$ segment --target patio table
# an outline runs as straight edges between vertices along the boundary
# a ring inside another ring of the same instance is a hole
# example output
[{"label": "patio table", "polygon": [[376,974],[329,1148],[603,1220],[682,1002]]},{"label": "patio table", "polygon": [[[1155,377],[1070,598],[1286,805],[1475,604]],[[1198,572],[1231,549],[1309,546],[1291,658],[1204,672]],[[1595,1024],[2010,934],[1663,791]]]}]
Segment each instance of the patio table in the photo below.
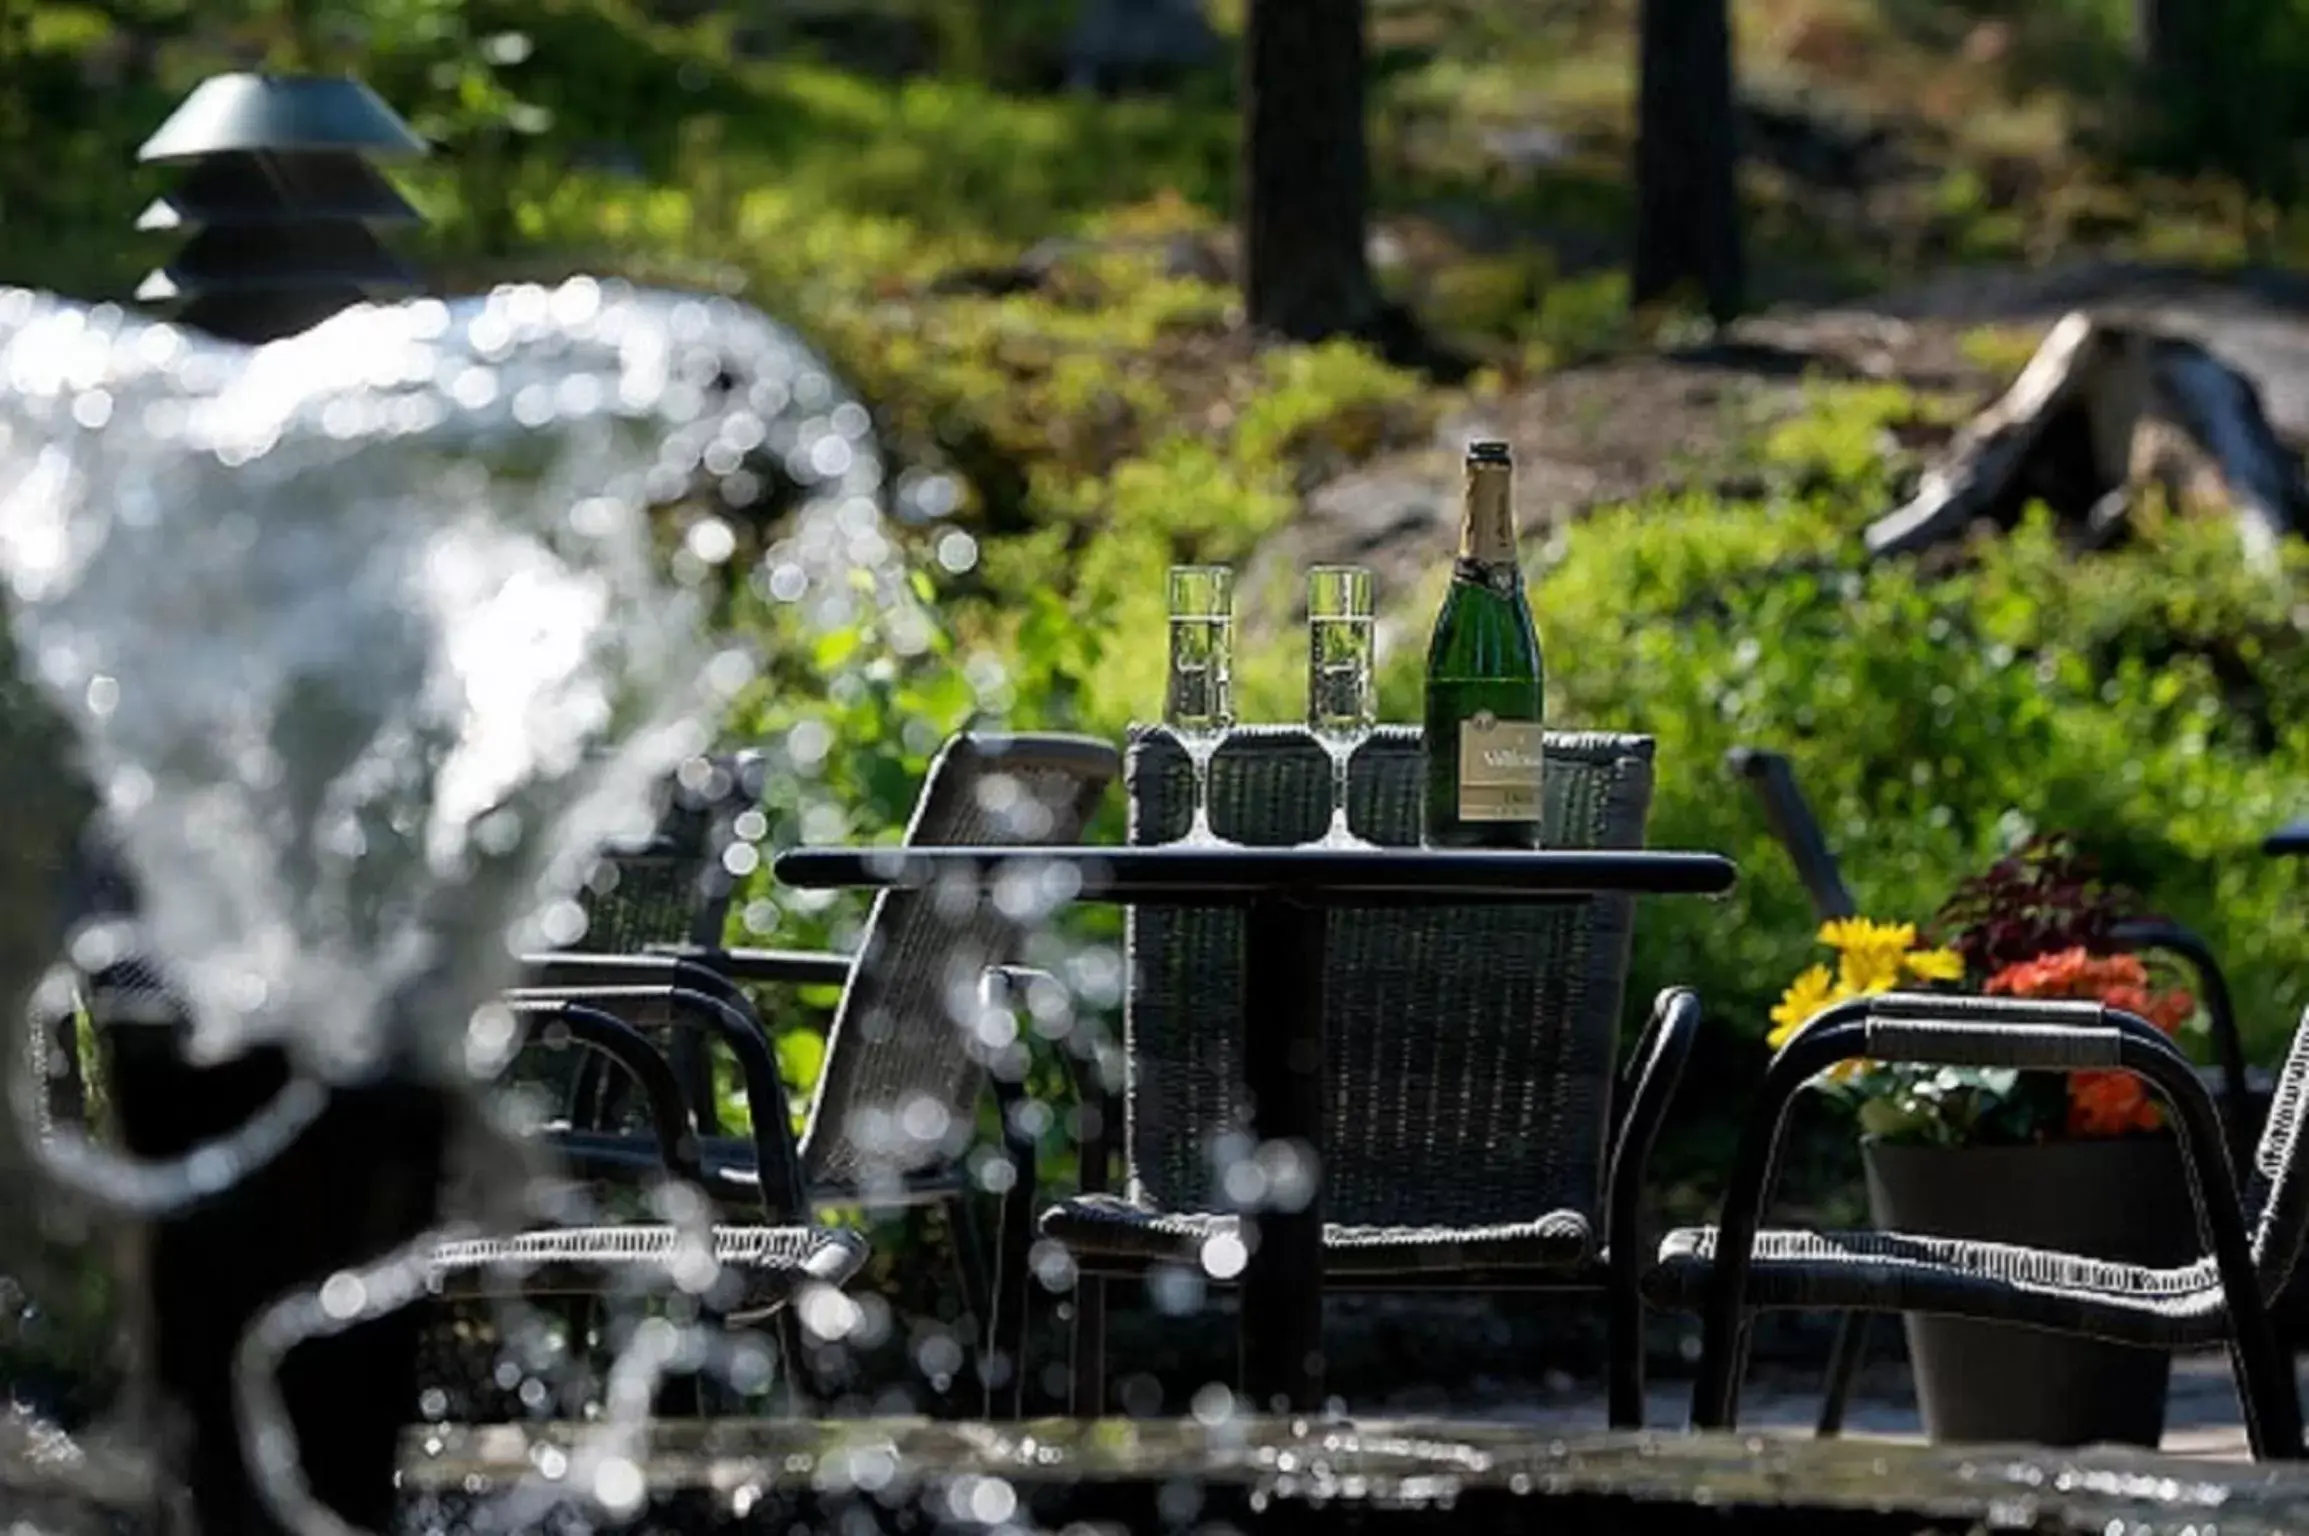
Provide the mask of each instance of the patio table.
[{"label": "patio table", "polygon": [[1562,900],[1607,894],[1721,894],[1735,884],[1736,866],[1717,854],[1658,851],[1468,851],[1391,848],[1172,846],[1153,847],[796,849],[777,858],[773,871],[783,883],[804,888],[956,888],[1026,909],[1071,901],[1245,908],[1245,957],[1242,1059],[1255,1141],[1304,1147],[1314,1174],[1303,1206],[1243,1212],[1244,1267],[1240,1316],[1244,1386],[1254,1405],[1312,1412],[1323,1405],[1324,1379],[1321,1353],[1323,1104],[1328,911],[1332,909]]}]

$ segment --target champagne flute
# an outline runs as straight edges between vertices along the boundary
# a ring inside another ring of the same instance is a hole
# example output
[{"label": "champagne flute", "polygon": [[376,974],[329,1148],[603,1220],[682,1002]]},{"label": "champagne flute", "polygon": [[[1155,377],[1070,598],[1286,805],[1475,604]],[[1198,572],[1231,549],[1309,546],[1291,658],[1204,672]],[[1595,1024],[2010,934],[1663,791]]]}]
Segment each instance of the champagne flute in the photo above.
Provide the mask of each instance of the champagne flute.
[{"label": "champagne flute", "polygon": [[1353,835],[1348,822],[1349,771],[1352,757],[1375,728],[1375,611],[1372,572],[1360,566],[1319,566],[1310,571],[1308,587],[1309,657],[1308,726],[1329,757],[1333,772],[1333,805],[1329,830],[1316,847],[1365,848],[1374,846]]},{"label": "champagne flute", "polygon": [[1188,846],[1213,846],[1221,842],[1212,829],[1208,811],[1209,762],[1234,719],[1231,685],[1233,634],[1233,571],[1226,566],[1179,566],[1169,572],[1169,681],[1165,716],[1167,727],[1188,755],[1194,776],[1193,818],[1184,842]]}]

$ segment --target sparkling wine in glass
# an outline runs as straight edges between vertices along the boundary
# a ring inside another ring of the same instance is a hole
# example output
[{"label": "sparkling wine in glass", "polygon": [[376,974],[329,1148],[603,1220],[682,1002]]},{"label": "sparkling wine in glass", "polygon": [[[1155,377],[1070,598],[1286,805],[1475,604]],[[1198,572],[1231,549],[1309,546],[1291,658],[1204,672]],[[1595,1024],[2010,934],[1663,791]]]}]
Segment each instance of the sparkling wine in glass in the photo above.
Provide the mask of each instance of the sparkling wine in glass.
[{"label": "sparkling wine in glass", "polygon": [[1320,566],[1310,571],[1308,593],[1309,653],[1308,726],[1329,756],[1333,772],[1333,807],[1329,830],[1317,846],[1359,848],[1373,846],[1351,834],[1348,819],[1349,770],[1353,756],[1375,727],[1375,612],[1372,573],[1366,568],[1354,566]]},{"label": "sparkling wine in glass", "polygon": [[1217,845],[1208,812],[1209,763],[1226,731],[1234,724],[1231,679],[1233,639],[1233,572],[1225,566],[1181,566],[1169,572],[1169,678],[1165,717],[1167,727],[1188,754],[1194,777],[1193,816],[1186,845]]}]

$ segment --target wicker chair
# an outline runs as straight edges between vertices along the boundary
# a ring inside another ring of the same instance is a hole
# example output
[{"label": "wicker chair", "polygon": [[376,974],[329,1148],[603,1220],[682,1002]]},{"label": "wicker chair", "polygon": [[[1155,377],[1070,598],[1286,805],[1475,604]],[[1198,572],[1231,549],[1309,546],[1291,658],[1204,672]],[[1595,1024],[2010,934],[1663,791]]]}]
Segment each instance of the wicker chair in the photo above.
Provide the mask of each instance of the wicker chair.
[{"label": "wicker chair", "polygon": [[[2309,1220],[2309,1170],[2302,1157],[2304,1111],[2309,1109],[2309,1017],[2295,1038],[2240,1206],[2215,1103],[2195,1069],[2154,1025],[2098,1003],[1887,994],[1831,1006],[1808,1023],[1775,1056],[1736,1161],[1719,1228],[1671,1232],[1645,1288],[1658,1304],[1704,1311],[1705,1343],[1692,1414],[1697,1428],[1733,1427],[1750,1311],[1762,1308],[1929,1313],[2025,1325],[2153,1348],[2225,1343],[2231,1352],[2253,1452],[2260,1458],[2300,1456],[2302,1417],[2289,1360],[2278,1348],[2266,1305],[2291,1276]],[[1853,1058],[2046,1070],[2123,1068],[2144,1077],[2163,1100],[2179,1132],[2207,1255],[2186,1267],[2160,1269],[1991,1243],[1883,1232],[1823,1233],[1760,1230],[1793,1102],[1817,1073]]]},{"label": "wicker chair", "polygon": [[[975,1186],[967,1160],[988,1088],[1002,1109],[1006,1202],[995,1275],[1020,1275],[1033,1234],[1019,1200],[1032,1200],[1034,1155],[1009,1112],[1023,1099],[1024,1047],[977,1033],[980,978],[1018,959],[1023,932],[990,902],[957,908],[934,890],[878,894],[856,956],[791,951],[709,950],[651,957],[533,956],[532,977],[555,987],[664,977],[671,966],[703,967],[720,979],[722,999],[744,1006],[741,985],[844,983],[805,1128],[791,1154],[803,1195],[798,1210],[843,1205],[875,1210],[938,1205],[952,1218],[965,1308],[992,1339],[981,1373],[995,1390],[1017,1358],[1023,1319],[995,1311],[995,1289],[969,1197]],[[1076,841],[1122,764],[1111,744],[1075,736],[965,734],[948,743],[930,767],[905,839],[915,845],[1062,845]],[[765,1180],[787,1177],[757,1144],[709,1136],[701,1149],[707,1187],[725,1204],[759,1201]],[[590,1144],[579,1134],[563,1147],[581,1166],[643,1157],[634,1144]],[[704,988],[690,969],[682,985]]]},{"label": "wicker chair", "polygon": [[[735,881],[722,862],[740,814],[760,804],[762,756],[751,752],[699,760],[701,769],[668,778],[657,828],[649,838],[607,849],[579,898],[586,952],[618,955],[707,949],[721,944]],[[621,1103],[630,1081],[605,1071],[606,1059],[592,1052],[533,1055],[510,1075],[554,1096],[564,1122],[594,1124],[625,1119],[636,1132],[635,1157],[643,1166],[655,1162],[645,1123],[632,1118]],[[47,1082],[42,1106],[46,1120],[77,1124],[84,1118],[87,1093],[73,1010],[66,1008],[39,1022],[31,1034],[38,1072]],[[78,990],[110,1018],[168,1024],[180,1008],[153,966],[132,955],[82,979]],[[134,910],[132,883],[109,843],[100,834],[89,837],[77,873],[74,909],[78,920],[115,917]],[[708,1063],[693,1034],[677,1032],[668,1042],[674,1067],[704,1134],[721,1131]],[[552,972],[542,956],[530,964],[533,976]]]},{"label": "wicker chair", "polygon": [[[446,1305],[421,1336],[422,1415],[471,1422],[533,1417],[551,1407],[580,1412],[594,1383],[583,1376],[563,1384],[564,1401],[554,1406],[535,1395],[544,1382],[518,1359],[519,1337],[508,1338],[494,1309],[473,1304],[542,1299],[557,1308],[574,1339],[582,1339],[596,1302],[673,1296],[682,1308],[735,1328],[777,1320],[782,1353],[798,1400],[805,1357],[789,1303],[810,1286],[839,1286],[855,1275],[868,1254],[863,1236],[849,1230],[813,1227],[780,1212],[766,1225],[709,1225],[690,1232],[663,1221],[614,1221],[462,1238],[436,1246],[430,1257],[428,1289]],[[718,1009],[709,999],[669,989],[628,988],[615,994],[515,995],[507,1002],[533,1048],[559,1054],[575,1044],[620,1070],[639,1090],[662,1176],[706,1196],[695,1118],[675,1072],[634,1021],[666,1023],[693,1009]],[[688,1390],[667,1407],[694,1407],[699,1396]]]},{"label": "wicker chair", "polygon": [[[1611,1413],[1616,1424],[1641,1422],[1640,1208],[1643,1165],[1698,1023],[1690,993],[1662,994],[1645,1039],[1615,1080],[1614,1060],[1633,922],[1627,897],[1548,904],[1336,913],[1328,1042],[1330,1126],[1326,1168],[1326,1285],[1339,1290],[1494,1289],[1607,1293],[1612,1311]],[[1214,1158],[1244,1122],[1233,1097],[1241,1022],[1242,918],[1236,911],[1144,909],[1132,912],[1123,1058],[1127,1108],[1093,1082],[1102,1109],[1083,1148],[1083,1193],[1044,1213],[1042,1232],[1074,1258],[1078,1278],[1075,1412],[1092,1416],[1104,1407],[1104,1281],[1170,1265],[1198,1268],[1202,1244],[1237,1221],[1215,1182]],[[1329,761],[1304,730],[1254,727],[1230,734],[1212,764],[1210,792],[1218,835],[1249,845],[1290,845],[1320,838],[1328,821]],[[1546,839],[1556,847],[1640,847],[1652,784],[1649,738],[1553,734],[1547,742]],[[1385,727],[1357,753],[1350,781],[1350,821],[1360,835],[1385,846],[1419,842],[1424,779],[1417,731]],[[1192,789],[1184,753],[1165,733],[1136,734],[1127,766],[1134,844],[1171,842],[1187,829]],[[1125,1127],[1125,1194],[1107,1194],[1108,1128]]]},{"label": "wicker chair", "polygon": [[[2109,936],[2114,944],[2135,953],[2160,953],[2181,961],[2192,971],[2206,1014],[2217,1063],[2206,1074],[2222,1105],[2232,1166],[2240,1170],[2250,1168],[2256,1127],[2264,1124],[2272,1101],[2270,1078],[2247,1065],[2227,981],[2209,945],[2194,932],[2168,921],[2153,919],[2120,923]],[[1783,753],[1738,746],[1727,755],[1726,766],[1752,786],[1774,837],[1786,852],[1821,921],[1852,917],[1859,910],[1820,824]],[[1816,1429],[1824,1437],[1839,1433],[1852,1384],[1868,1350],[1869,1314],[1856,1312],[1841,1319],[1831,1352]],[[2279,1332],[2288,1345],[2309,1299],[2296,1281],[2280,1310]]]},{"label": "wicker chair", "polygon": [[[514,1090],[545,1094],[560,1107],[549,1119],[548,1141],[621,1140],[636,1154],[627,1166],[654,1178],[662,1170],[711,1194],[695,1145],[719,1131],[703,1039],[740,1032],[722,1000],[660,988],[630,988],[592,998],[569,990],[515,994],[513,1005],[532,1020],[531,1039],[504,1075]],[[443,1340],[490,1337],[461,1302],[513,1296],[553,1297],[574,1328],[582,1329],[593,1297],[663,1286],[677,1263],[696,1268],[669,1226],[623,1223],[470,1238],[443,1249],[434,1258],[433,1289],[452,1305],[423,1343],[435,1384],[480,1389],[443,1399],[460,1418],[488,1418],[490,1401],[517,1417],[518,1399],[490,1392],[472,1369],[477,1352],[444,1350]],[[609,849],[581,897],[589,941],[687,950],[720,939],[734,882],[721,861],[739,814],[760,801],[759,754],[712,759],[669,780],[658,826],[650,839]],[[755,1224],[714,1228],[710,1248],[723,1276],[707,1303],[726,1295],[732,1320],[755,1323],[778,1313],[790,1360],[798,1357],[792,1322],[779,1308],[799,1284],[846,1281],[864,1259],[864,1242],[852,1234],[810,1226],[791,1200],[765,1200],[758,1184],[741,1209]],[[181,1009],[155,966],[131,957],[82,980],[91,1013],[104,1026],[169,1028]],[[49,1115],[81,1120],[86,1095],[70,1016],[46,1028]],[[83,870],[83,908],[94,915],[132,910],[131,882],[100,840]],[[755,1079],[768,1047],[757,1021],[746,1032],[761,1051],[740,1059]],[[575,1032],[586,1050],[553,1049],[539,1039],[549,1021],[556,1036]],[[663,1058],[641,1030],[667,1043]],[[704,1019],[704,1029],[664,1027]]]},{"label": "wicker chair", "polygon": [[[718,948],[723,941],[736,880],[723,859],[737,838],[740,818],[761,804],[764,764],[761,753],[749,751],[705,759],[668,780],[657,826],[648,840],[607,849],[579,898],[586,928],[572,949],[589,954],[625,955]],[[709,1061],[700,1035],[675,1030],[666,1043],[702,1134],[717,1135],[722,1131]],[[628,1079],[604,1073],[602,1057],[584,1052],[575,1063],[577,1075],[568,1092],[569,1112],[605,1122],[620,1118],[616,1098],[630,1086]],[[614,1102],[596,1102],[606,1092]]]}]

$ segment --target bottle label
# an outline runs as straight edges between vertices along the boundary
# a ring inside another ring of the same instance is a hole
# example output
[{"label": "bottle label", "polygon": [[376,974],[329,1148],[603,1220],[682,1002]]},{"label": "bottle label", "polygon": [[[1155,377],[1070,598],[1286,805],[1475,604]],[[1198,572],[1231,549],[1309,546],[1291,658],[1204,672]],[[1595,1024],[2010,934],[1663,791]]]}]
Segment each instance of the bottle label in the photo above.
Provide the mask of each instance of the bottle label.
[{"label": "bottle label", "polygon": [[1544,762],[1544,726],[1536,722],[1500,720],[1486,712],[1480,712],[1460,724],[1459,783],[1459,813],[1461,821],[1537,823],[1542,817],[1541,785]]}]

